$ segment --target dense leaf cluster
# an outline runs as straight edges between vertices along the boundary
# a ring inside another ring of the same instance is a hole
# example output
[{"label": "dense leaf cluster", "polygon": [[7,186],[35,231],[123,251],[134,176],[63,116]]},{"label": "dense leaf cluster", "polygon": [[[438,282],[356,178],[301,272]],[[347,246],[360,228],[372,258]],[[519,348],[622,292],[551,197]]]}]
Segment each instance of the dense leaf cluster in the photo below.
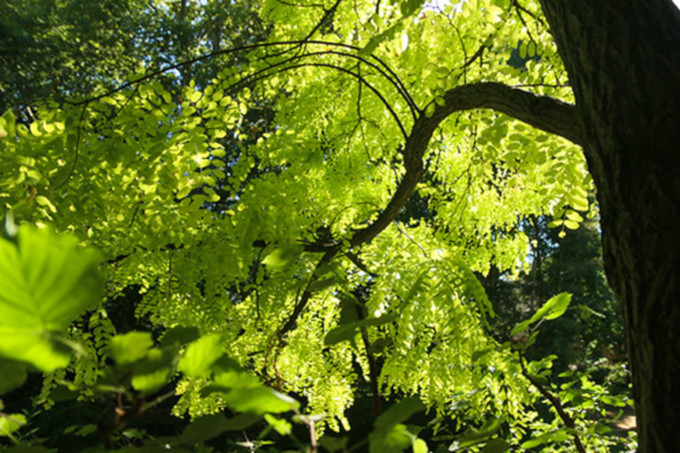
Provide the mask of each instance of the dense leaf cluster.
[{"label": "dense leaf cluster", "polygon": [[[226,2],[180,2],[173,26],[156,30],[194,43],[194,49],[152,54],[158,58],[126,81],[90,76],[95,92],[32,105],[30,121],[9,111],[0,118],[0,201],[22,227],[1,243],[3,273],[0,352],[7,391],[25,382],[27,369],[47,372],[40,398],[47,408],[67,393],[83,402],[109,397],[115,408],[107,419],[70,428],[84,437],[97,435],[105,447],[128,445],[178,449],[195,447],[226,432],[258,429],[260,438],[245,438],[246,448],[260,448],[270,432],[299,449],[395,451],[506,451],[513,448],[565,451],[571,448],[631,448],[635,440],[619,436],[605,423],[605,409],[626,404],[585,371],[550,376],[555,355],[526,359],[541,330],[568,309],[570,296],[563,293],[522,311],[523,319],[505,319],[514,328],[499,330],[496,311],[482,283],[492,273],[516,282],[529,272],[534,258],[527,219],[550,218],[562,236],[596,214],[588,195],[593,188],[571,119],[570,90],[556,50],[535,2],[470,1],[435,7],[417,1],[381,2],[341,1],[305,5],[273,0],[261,3],[251,36],[225,45],[217,30],[250,15]],[[126,428],[148,410],[177,395],[172,413],[195,420],[181,434],[147,439]],[[354,429],[346,414],[363,391],[373,399],[374,430],[355,446],[331,433]],[[119,333],[110,318],[135,293],[135,314],[151,325]],[[17,443],[41,443],[22,436],[23,414],[5,412],[0,430]],[[94,290],[98,283],[93,248],[100,251],[104,293]],[[290,420],[309,429],[303,442]],[[144,17],[149,12],[132,4],[129,10]],[[166,14],[179,5],[158,3]],[[518,45],[521,62],[509,64]]]}]

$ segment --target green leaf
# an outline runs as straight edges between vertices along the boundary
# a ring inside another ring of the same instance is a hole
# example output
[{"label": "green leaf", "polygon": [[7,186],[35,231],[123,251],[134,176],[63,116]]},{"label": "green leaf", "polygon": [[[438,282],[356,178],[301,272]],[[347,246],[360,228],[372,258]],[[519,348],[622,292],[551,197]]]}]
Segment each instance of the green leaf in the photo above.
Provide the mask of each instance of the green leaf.
[{"label": "green leaf", "polygon": [[[58,237],[46,230],[38,230],[24,226],[19,229],[16,242],[0,238],[0,311],[4,315],[0,319],[0,356],[28,362],[45,371],[49,371],[68,363],[70,352],[53,332],[62,330],[79,314],[94,303],[92,295],[98,295],[100,281],[96,272],[96,254],[80,249],[72,238]],[[92,294],[86,294],[81,289],[92,290]]]},{"label": "green leaf", "polygon": [[240,412],[247,412],[255,414],[276,413],[288,412],[299,407],[299,403],[295,400],[281,393],[260,384],[259,386],[247,387],[237,387],[222,396],[227,405],[233,409]]},{"label": "green leaf", "polygon": [[269,425],[280,435],[285,436],[290,435],[292,431],[292,424],[286,420],[277,418],[269,414],[265,414],[264,418]]},{"label": "green leaf", "polygon": [[28,226],[20,226],[15,242],[0,238],[0,311],[3,315],[0,319],[0,326],[31,328],[37,330],[60,331],[66,328],[76,317],[100,302],[102,279],[97,270],[100,255],[93,250],[81,248],[72,236],[58,236],[46,229],[39,230]]},{"label": "green leaf", "polygon": [[183,345],[190,343],[198,339],[200,336],[199,328],[193,327],[176,326],[166,331],[160,341],[160,346]]},{"label": "green leaf", "polygon": [[14,137],[16,131],[15,129],[16,119],[11,109],[8,109],[0,118],[0,140],[1,140],[7,137]]},{"label": "green leaf", "polygon": [[122,365],[130,364],[144,358],[151,347],[153,347],[153,341],[150,332],[130,332],[125,334],[116,336],[112,338],[108,347],[108,354],[115,360],[117,364]]},{"label": "green leaf", "polygon": [[372,453],[381,453],[400,452],[405,448],[415,442],[416,436],[409,431],[401,422],[405,421],[414,414],[425,409],[425,407],[418,397],[413,396],[402,400],[381,414],[375,421],[375,428],[369,437],[369,451]]},{"label": "green leaf", "polygon": [[404,27],[403,18],[398,21],[380,33],[372,37],[366,45],[360,50],[359,54],[363,56],[371,55],[375,51],[379,45],[383,43],[394,39],[397,34],[401,32]]},{"label": "green leaf", "polygon": [[181,444],[192,446],[218,436],[226,431],[240,431],[249,427],[261,419],[261,417],[251,414],[240,414],[230,419],[221,414],[215,414],[201,417],[191,423],[177,440]]},{"label": "green leaf", "polygon": [[434,114],[435,109],[436,105],[434,102],[432,102],[427,105],[424,113],[427,118],[431,118]]},{"label": "green leaf", "polygon": [[232,360],[223,356],[215,365],[214,384],[204,389],[201,393],[206,394],[214,392],[221,392],[221,397],[231,409],[241,412],[248,412],[258,414],[287,412],[299,408],[299,402],[262,384],[256,377],[243,370]]},{"label": "green leaf", "polygon": [[524,332],[532,323],[533,322],[530,319],[523,321],[515,326],[511,331],[511,335],[515,335],[519,333]]},{"label": "green leaf", "polygon": [[0,360],[0,395],[4,394],[12,390],[21,386],[25,381],[27,377],[27,373],[25,365],[18,363],[11,362],[3,360]]},{"label": "green leaf", "polygon": [[503,439],[497,438],[489,441],[482,450],[482,453],[504,453],[510,450],[510,444]]},{"label": "green leaf", "polygon": [[369,453],[401,453],[404,449],[413,444],[414,436],[404,424],[396,424],[381,432],[374,431],[369,437]]},{"label": "green leaf", "polygon": [[399,4],[401,12],[403,16],[409,16],[412,14],[421,10],[426,0],[402,0]]},{"label": "green leaf", "polygon": [[149,394],[157,391],[169,382],[172,371],[172,366],[173,362],[176,357],[176,349],[172,348],[161,349],[152,348],[143,359],[135,363],[133,367],[133,375],[131,381],[132,387],[141,392]]},{"label": "green leaf", "polygon": [[192,103],[196,103],[197,102],[201,99],[202,95],[203,94],[199,91],[194,91],[190,96],[190,100]]},{"label": "green leaf", "polygon": [[570,438],[569,434],[564,431],[561,430],[549,433],[545,433],[535,438],[525,442],[521,445],[521,449],[528,449],[536,447],[547,443],[564,442]]},{"label": "green leaf", "polygon": [[179,363],[178,369],[186,375],[193,377],[199,377],[207,375],[213,364],[224,354],[223,337],[219,334],[209,334],[190,344]]},{"label": "green leaf", "polygon": [[521,59],[523,59],[527,58],[527,46],[525,43],[521,43],[519,47],[519,55]]},{"label": "green leaf", "polygon": [[546,302],[543,307],[540,308],[532,318],[532,320],[537,321],[542,318],[550,320],[560,317],[564,314],[570,303],[572,295],[569,293],[563,292],[553,297]]},{"label": "green leaf", "polygon": [[286,244],[276,248],[263,259],[262,262],[266,266],[268,270],[273,271],[283,270],[285,268],[290,266],[299,256],[302,251],[302,247],[296,244]]},{"label": "green leaf", "polygon": [[532,57],[536,55],[536,45],[534,41],[530,41],[527,46],[527,51],[526,49],[527,55],[528,57]]},{"label": "green leaf", "polygon": [[48,372],[67,366],[70,360],[72,351],[69,344],[60,336],[46,331],[41,332],[33,329],[0,326],[0,356],[27,363],[34,366],[40,370]]},{"label": "green leaf", "polygon": [[542,319],[551,320],[563,315],[568,307],[572,297],[570,293],[563,292],[549,299],[531,318],[516,325],[511,331],[511,335],[515,335],[524,331],[532,324]]},{"label": "green leaf", "polygon": [[81,426],[73,433],[77,436],[81,437],[85,437],[97,431],[98,428],[96,424],[88,424],[86,425]]},{"label": "green leaf", "polygon": [[0,416],[0,436],[7,436],[11,434],[19,429],[26,424],[26,419],[25,415],[21,414],[7,414]]},{"label": "green leaf", "polygon": [[329,346],[339,343],[343,341],[352,340],[356,334],[357,329],[364,327],[377,326],[383,325],[394,321],[397,317],[393,314],[388,314],[375,318],[369,318],[359,321],[354,321],[347,324],[336,327],[327,333],[324,339],[324,345]]},{"label": "green leaf", "polygon": [[426,442],[422,439],[418,438],[413,443],[413,453],[428,453],[428,447]]},{"label": "green leaf", "polygon": [[474,352],[471,356],[471,362],[475,363],[480,359],[489,353],[493,351],[496,351],[496,348],[487,348],[485,349],[479,350]]},{"label": "green leaf", "polygon": [[567,209],[566,214],[567,219],[571,220],[578,223],[583,222],[583,217],[577,212],[572,210],[568,210]]},{"label": "green leaf", "polygon": [[454,451],[463,448],[471,447],[486,441],[496,434],[501,424],[501,420],[497,418],[491,418],[484,423],[479,429],[473,429],[461,436],[457,437],[455,442],[449,447],[449,451]]},{"label": "green leaf", "polygon": [[571,220],[566,219],[563,223],[567,228],[574,230],[578,229],[580,224],[578,222]]}]

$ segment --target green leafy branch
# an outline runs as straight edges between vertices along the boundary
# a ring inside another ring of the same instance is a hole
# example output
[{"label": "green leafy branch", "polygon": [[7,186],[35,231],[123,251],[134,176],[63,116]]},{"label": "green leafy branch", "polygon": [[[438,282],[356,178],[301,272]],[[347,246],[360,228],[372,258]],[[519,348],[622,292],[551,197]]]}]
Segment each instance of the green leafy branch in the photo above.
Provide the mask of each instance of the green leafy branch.
[{"label": "green leafy branch", "polygon": [[[574,420],[565,410],[560,399],[548,390],[540,383],[536,377],[529,373],[526,367],[524,358],[520,350],[518,351],[519,361],[523,376],[536,388],[539,392],[553,407],[564,424],[571,432],[574,444],[579,453],[586,453],[585,448],[576,429],[576,426]],[[525,443],[522,447],[529,448],[533,445]]]}]

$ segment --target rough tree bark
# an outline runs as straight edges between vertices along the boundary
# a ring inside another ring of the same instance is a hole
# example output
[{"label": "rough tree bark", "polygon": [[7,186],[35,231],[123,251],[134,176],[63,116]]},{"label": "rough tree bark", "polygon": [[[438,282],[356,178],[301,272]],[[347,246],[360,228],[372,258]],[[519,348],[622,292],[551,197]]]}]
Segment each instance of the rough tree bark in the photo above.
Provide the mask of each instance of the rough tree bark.
[{"label": "rough tree bark", "polygon": [[575,95],[577,115],[583,131],[583,148],[597,188],[601,214],[605,267],[608,278],[623,309],[627,343],[631,364],[641,452],[676,452],[680,447],[680,260],[680,13],[670,0],[540,0],[568,72]]}]

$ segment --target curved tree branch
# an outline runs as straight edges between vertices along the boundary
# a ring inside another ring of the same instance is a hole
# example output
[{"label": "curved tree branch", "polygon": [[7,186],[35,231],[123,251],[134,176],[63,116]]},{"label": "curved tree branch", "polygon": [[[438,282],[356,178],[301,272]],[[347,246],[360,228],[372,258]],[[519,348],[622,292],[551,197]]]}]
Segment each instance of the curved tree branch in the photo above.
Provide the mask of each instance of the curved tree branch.
[{"label": "curved tree branch", "polygon": [[[577,144],[581,144],[582,136],[580,124],[574,106],[551,97],[537,95],[524,90],[497,83],[489,82],[463,85],[447,91],[444,96],[445,105],[436,107],[431,117],[421,115],[415,122],[405,144],[404,161],[406,171],[390,202],[374,222],[356,232],[349,241],[352,246],[358,246],[373,239],[393,221],[414,191],[423,171],[423,157],[433,133],[442,121],[454,113],[461,111],[484,108],[489,108],[512,117],[544,131],[564,137]],[[338,243],[320,245],[310,245],[306,250],[319,252],[333,248],[338,248]]]},{"label": "curved tree branch", "polygon": [[444,94],[445,104],[435,110],[433,118],[444,118],[458,111],[476,109],[491,109],[507,115],[543,131],[561,136],[579,145],[583,144],[581,123],[576,113],[574,105],[559,100],[555,98],[535,94],[528,91],[493,82],[482,82],[455,87]]},{"label": "curved tree branch", "polygon": [[[282,54],[296,50],[302,45],[317,45],[360,52],[360,47],[335,42],[319,40],[311,40],[301,41],[285,41],[260,43],[225,49],[206,54],[161,68],[122,84],[101,94],[85,98],[77,101],[62,101],[66,104],[77,106],[91,103],[131,87],[144,81],[150,80],[162,74],[220,56],[246,51],[276,47],[289,46]],[[393,70],[381,59],[373,55],[365,58],[358,54],[352,57],[368,64],[368,59],[375,61],[384,71],[372,64],[389,82],[395,86],[400,95],[404,98],[412,112],[418,110],[416,105],[405,86]]]},{"label": "curved tree branch", "polygon": [[[436,107],[431,117],[419,115],[406,139],[403,156],[406,171],[391,200],[375,221],[363,228],[356,231],[349,240],[351,246],[355,247],[370,241],[394,221],[413,193],[423,172],[423,157],[434,131],[444,120],[454,113],[467,110],[487,108],[503,113],[541,130],[564,137],[577,144],[582,144],[581,124],[577,116],[574,106],[554,98],[539,95],[498,83],[486,82],[459,86],[447,91],[444,96],[445,105]],[[311,252],[326,252],[320,262],[329,262],[340,250],[343,241],[334,241],[321,244],[307,244],[305,250]],[[279,332],[280,338],[292,328],[311,296],[311,287],[308,285],[285,325]]]},{"label": "curved tree branch", "polygon": [[[337,70],[352,76],[362,83],[376,95],[394,119],[404,137],[408,139],[408,135],[404,126],[398,115],[392,106],[381,92],[374,86],[367,81],[363,76],[348,69],[331,63],[307,63],[289,64],[291,61],[298,60],[306,56],[324,55],[325,51],[306,55],[297,56],[278,64],[269,66],[240,80],[234,84],[228,87],[225,91],[230,91],[236,87],[242,87],[242,84],[255,82],[269,78],[274,74],[296,69],[307,67],[323,67]],[[273,73],[266,72],[274,68],[278,69]]]}]

